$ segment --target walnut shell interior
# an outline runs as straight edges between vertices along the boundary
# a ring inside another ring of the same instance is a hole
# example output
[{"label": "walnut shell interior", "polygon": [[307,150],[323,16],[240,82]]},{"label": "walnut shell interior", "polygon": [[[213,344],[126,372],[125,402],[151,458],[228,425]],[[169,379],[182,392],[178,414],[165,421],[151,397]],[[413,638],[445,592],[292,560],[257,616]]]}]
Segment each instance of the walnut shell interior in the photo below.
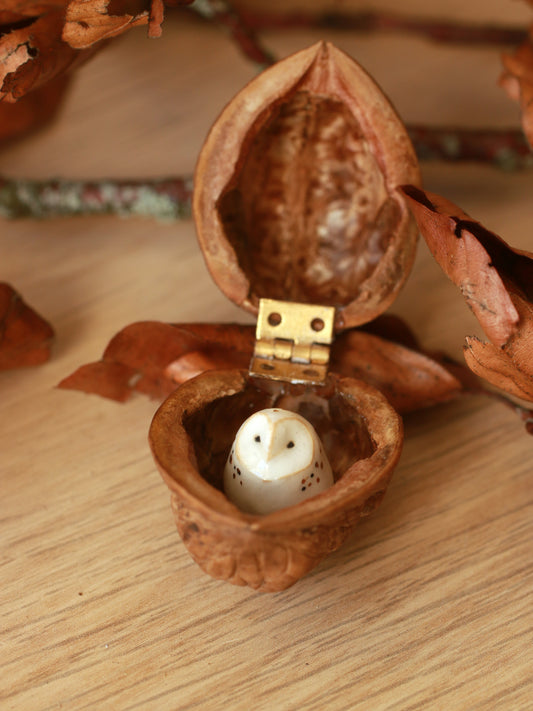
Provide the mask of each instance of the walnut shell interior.
[{"label": "walnut shell interior", "polygon": [[[298,386],[251,379],[245,371],[229,370],[206,373],[180,386],[163,404],[155,415],[150,431],[150,442],[154,456],[163,477],[170,489],[178,531],[195,561],[213,577],[265,591],[281,590],[291,585],[319,563],[323,557],[340,546],[360,518],[370,512],[381,500],[401,450],[402,427],[400,418],[377,390],[361,382],[331,374],[323,388]],[[322,440],[334,472],[335,484],[330,489],[300,503],[263,516],[243,513],[222,493],[222,471],[237,429],[252,412],[272,405],[298,412],[310,420]]]},{"label": "walnut shell interior", "polygon": [[398,186],[407,183],[419,184],[418,163],[404,127],[381,90],[353,60],[329,44],[321,43],[286,59],[260,75],[235,97],[212,128],[198,162],[195,181],[194,209],[199,239],[215,283],[234,301],[255,313],[260,297],[336,306],[338,310],[337,328],[345,328],[369,321],[388,307],[410,270],[418,234]]},{"label": "walnut shell interior", "polygon": [[198,469],[202,477],[217,490],[223,491],[222,478],[225,463],[239,427],[252,414],[262,409],[276,407],[298,413],[311,423],[322,441],[333,471],[335,481],[339,480],[352,464],[373,454],[376,447],[369,433],[364,417],[347,404],[342,395],[336,392],[332,382],[322,388],[310,388],[260,379],[248,381],[243,389],[233,395],[225,396],[216,399],[183,418],[183,426],[193,445]]}]

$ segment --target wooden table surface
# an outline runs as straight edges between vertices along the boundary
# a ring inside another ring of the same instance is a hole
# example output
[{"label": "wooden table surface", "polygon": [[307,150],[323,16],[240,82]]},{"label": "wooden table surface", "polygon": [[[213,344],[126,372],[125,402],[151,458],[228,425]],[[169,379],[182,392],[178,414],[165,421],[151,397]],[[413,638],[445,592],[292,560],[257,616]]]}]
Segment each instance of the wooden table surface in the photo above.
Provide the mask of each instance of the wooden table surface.
[{"label": "wooden table surface", "polygon": [[[404,452],[383,504],[338,551],[287,592],[263,595],[209,579],[191,560],[175,530],[167,491],[148,451],[147,430],[157,404],[139,395],[126,405],[53,387],[79,365],[99,358],[111,335],[132,321],[249,321],[209,280],[190,221],[161,224],[147,219],[90,218],[2,223],[0,279],[11,283],[54,325],[57,336],[52,359],[44,367],[0,373],[0,459],[1,463],[0,696],[2,709],[447,709],[531,709],[533,692],[533,443],[512,411],[482,398],[466,399],[407,417]],[[141,28],[118,41],[81,69],[60,117],[53,126],[1,152],[0,172],[14,176],[42,177],[161,176],[190,173],[207,130],[221,108],[256,71],[218,29],[174,16],[167,22],[162,40],[148,41]],[[264,42],[281,57],[326,36],[355,57],[374,74],[407,122],[493,126],[518,125],[518,110],[494,84],[499,72],[498,49],[437,46],[411,36],[295,31],[264,34]],[[502,173],[486,166],[423,164],[424,186],[449,198],[518,247],[533,250],[532,172]],[[480,332],[457,290],[448,282],[421,243],[415,269],[393,310],[407,318],[424,344],[460,356],[464,335]],[[499,14],[510,19],[529,16],[527,8],[513,2]],[[495,12],[495,2],[482,5],[487,13]]]}]

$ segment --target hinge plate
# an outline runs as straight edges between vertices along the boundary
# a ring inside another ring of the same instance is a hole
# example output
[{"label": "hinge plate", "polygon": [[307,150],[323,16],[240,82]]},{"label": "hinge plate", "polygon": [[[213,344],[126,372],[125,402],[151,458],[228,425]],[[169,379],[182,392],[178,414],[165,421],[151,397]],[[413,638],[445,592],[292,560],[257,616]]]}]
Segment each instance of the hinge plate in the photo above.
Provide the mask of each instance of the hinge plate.
[{"label": "hinge plate", "polygon": [[321,384],[325,382],[329,363],[330,345],[333,340],[333,333],[336,308],[268,299],[260,299],[254,353],[250,367],[250,374],[254,376],[297,383]]}]

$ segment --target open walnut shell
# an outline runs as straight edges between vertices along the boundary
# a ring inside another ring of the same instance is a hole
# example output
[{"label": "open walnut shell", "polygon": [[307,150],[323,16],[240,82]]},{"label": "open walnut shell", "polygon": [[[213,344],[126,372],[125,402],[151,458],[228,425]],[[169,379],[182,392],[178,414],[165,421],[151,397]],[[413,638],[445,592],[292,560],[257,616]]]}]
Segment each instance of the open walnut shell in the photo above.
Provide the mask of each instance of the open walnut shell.
[{"label": "open walnut shell", "polygon": [[[398,186],[408,181],[419,182],[418,164],[406,131],[382,91],[353,60],[329,44],[321,43],[290,57],[261,74],[233,99],[214,125],[201,152],[195,176],[194,211],[200,244],[213,278],[222,291],[237,304],[256,314],[261,298],[336,307],[335,331],[369,322],[387,308],[407,276],[414,257],[418,231]],[[256,379],[238,369],[205,373],[179,387],[164,403],[155,416],[149,435],[154,456],[171,491],[177,527],[192,556],[208,574],[264,591],[282,590],[295,582],[344,541],[360,517],[379,504],[400,452],[403,437],[400,419],[382,395],[368,384],[330,373],[325,386],[284,384]],[[296,412],[310,421],[321,438],[336,479],[334,486],[306,501],[264,516],[254,516],[239,511],[222,493],[223,470],[233,439],[242,422],[256,410],[275,406]]]},{"label": "open walnut shell", "polygon": [[[401,451],[402,425],[400,418],[382,395],[368,384],[330,374],[326,385],[314,389],[262,380],[252,381],[245,371],[232,370],[206,373],[180,386],[161,406],[155,416],[150,431],[150,444],[160,471],[172,493],[172,505],[179,533],[195,561],[211,576],[267,592],[284,590],[317,565],[326,555],[339,547],[350,533],[360,517],[370,513],[382,498]],[[328,490],[296,505],[263,516],[244,513],[228,500],[221,489],[224,463],[238,428],[251,413],[267,407],[278,407],[299,413],[311,422],[321,439],[332,467],[336,483]]]},{"label": "open walnut shell", "polygon": [[233,302],[256,314],[260,297],[337,307],[336,329],[347,328],[370,321],[386,309],[398,293],[412,266],[418,233],[403,196],[396,189],[406,182],[420,183],[417,159],[403,124],[377,85],[355,61],[328,43],[320,43],[289,57],[261,74],[232,100],[213,126],[200,155],[196,171],[193,207],[199,240],[210,272],[218,286]]}]

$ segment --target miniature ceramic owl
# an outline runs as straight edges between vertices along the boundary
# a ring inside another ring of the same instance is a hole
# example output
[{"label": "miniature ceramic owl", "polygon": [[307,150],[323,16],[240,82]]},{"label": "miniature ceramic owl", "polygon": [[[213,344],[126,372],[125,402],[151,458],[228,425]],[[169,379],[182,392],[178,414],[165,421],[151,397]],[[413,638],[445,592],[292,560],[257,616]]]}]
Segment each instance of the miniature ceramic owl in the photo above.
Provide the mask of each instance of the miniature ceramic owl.
[{"label": "miniature ceramic owl", "polygon": [[229,499],[242,510],[249,513],[266,514],[297,503],[323,491],[334,484],[332,471],[319,438],[310,423],[298,414],[277,408],[260,410],[247,419],[238,431],[224,470],[224,490]]}]

